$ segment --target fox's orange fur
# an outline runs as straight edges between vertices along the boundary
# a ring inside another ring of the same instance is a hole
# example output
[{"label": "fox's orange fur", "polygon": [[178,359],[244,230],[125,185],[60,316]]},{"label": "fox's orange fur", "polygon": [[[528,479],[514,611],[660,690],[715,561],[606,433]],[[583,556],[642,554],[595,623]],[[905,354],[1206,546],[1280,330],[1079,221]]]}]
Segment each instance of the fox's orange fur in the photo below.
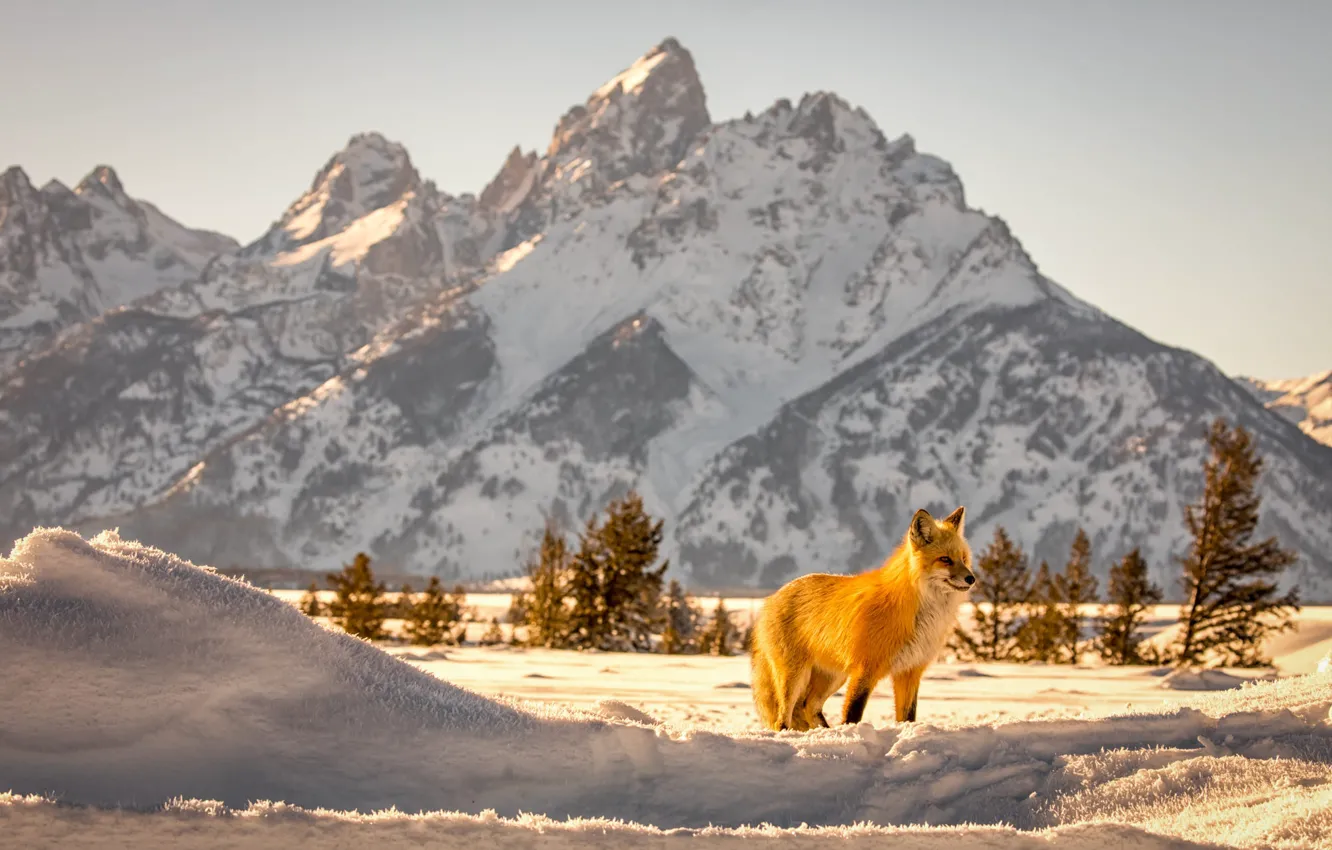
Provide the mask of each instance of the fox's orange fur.
[{"label": "fox's orange fur", "polygon": [[829,725],[822,712],[824,702],[846,682],[842,723],[860,722],[871,691],[882,678],[892,675],[897,721],[915,721],[918,687],[924,670],[937,657],[953,628],[961,602],[967,597],[975,578],[971,570],[972,554],[963,534],[964,508],[960,507],[941,521],[918,509],[901,544],[880,568],[857,575],[809,574],[790,581],[766,600],[754,627],[751,650],[753,696],[760,719],[767,728],[800,730]]}]

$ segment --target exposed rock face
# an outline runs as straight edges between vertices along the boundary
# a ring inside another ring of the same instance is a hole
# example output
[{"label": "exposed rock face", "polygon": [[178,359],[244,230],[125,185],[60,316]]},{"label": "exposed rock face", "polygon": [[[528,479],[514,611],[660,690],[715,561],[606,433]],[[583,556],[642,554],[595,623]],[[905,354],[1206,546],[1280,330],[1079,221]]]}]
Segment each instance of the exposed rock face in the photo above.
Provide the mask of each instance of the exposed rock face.
[{"label": "exposed rock face", "polygon": [[[1124,550],[1137,545],[1169,588],[1185,541],[1181,507],[1199,492],[1208,421],[1219,414],[1253,429],[1266,460],[1263,524],[1303,554],[1286,580],[1303,584],[1307,598],[1332,595],[1332,453],[1197,356],[1150,341],[1044,277],[1003,221],[968,208],[959,177],[907,137],[887,140],[864,112],[823,91],[733,122],[711,123],[690,54],[668,39],[564,116],[544,157],[515,149],[480,197],[450,198],[419,178],[402,149],[374,135],[354,138],[264,237],[195,280],[76,329],[9,376],[0,391],[0,512],[14,537],[41,521],[110,526],[207,563],[331,568],[359,549],[396,568],[460,577],[518,569],[548,513],[572,527],[631,486],[666,520],[671,562],[698,586],[774,585],[802,572],[859,570],[877,564],[898,540],[912,509],[968,506],[970,535],[981,543],[1001,522],[1035,557],[1061,563],[1078,524],[1091,533],[1101,574]],[[49,404],[57,387],[72,391],[69,403]]]}]

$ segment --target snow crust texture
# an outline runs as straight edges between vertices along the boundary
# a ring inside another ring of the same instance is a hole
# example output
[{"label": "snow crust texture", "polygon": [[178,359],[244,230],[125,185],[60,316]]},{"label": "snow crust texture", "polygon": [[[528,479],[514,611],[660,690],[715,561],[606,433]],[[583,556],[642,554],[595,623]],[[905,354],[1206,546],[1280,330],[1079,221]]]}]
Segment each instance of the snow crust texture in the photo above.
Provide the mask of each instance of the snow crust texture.
[{"label": "snow crust texture", "polygon": [[1101,571],[1137,545],[1163,585],[1173,586],[1186,540],[1181,508],[1200,490],[1207,424],[1218,414],[1253,430],[1265,459],[1263,533],[1278,533],[1302,558],[1283,578],[1313,602],[1332,598],[1332,453],[1200,357],[1147,339],[1045,277],[1002,220],[968,207],[959,176],[906,135],[890,140],[867,114],[830,92],[815,92],[733,120],[713,120],[690,52],[668,38],[567,111],[543,154],[514,148],[481,194],[451,197],[420,177],[403,147],[372,132],[351,138],[260,240],[210,261],[196,276],[65,331],[0,377],[0,537],[14,541],[39,524],[92,532],[111,527],[202,563],[331,568],[359,549],[396,570],[459,578],[517,570],[550,513],[571,529],[632,485],[667,525],[666,556],[694,587],[775,586],[803,572],[870,569],[887,556],[914,508],[946,512],[964,503],[977,541],[1002,523],[1038,562],[1061,563],[1078,524],[1090,533]]},{"label": "snow crust texture", "polygon": [[[0,786],[17,795],[0,800],[0,818],[40,838],[105,826],[146,843],[180,833],[277,843],[299,829],[400,842],[414,830],[438,828],[448,841],[484,835],[517,844],[539,829],[571,843],[582,829],[633,845],[679,827],[721,841],[799,827],[823,827],[771,834],[808,842],[838,834],[866,840],[889,827],[907,828],[903,846],[1033,846],[1104,847],[1117,840],[1148,846],[1326,847],[1332,839],[1332,682],[1324,672],[1191,697],[1179,703],[1103,716],[974,724],[929,724],[842,727],[813,733],[717,732],[657,725],[611,704],[606,717],[483,697],[434,678],[356,639],[323,628],[266,592],[108,533],[89,540],[63,529],[41,529],[24,538],[0,565],[0,673],[7,685],[0,693]],[[118,806],[158,813],[129,817],[57,808],[26,795],[50,796],[75,805]],[[398,814],[363,817],[393,806]]]}]

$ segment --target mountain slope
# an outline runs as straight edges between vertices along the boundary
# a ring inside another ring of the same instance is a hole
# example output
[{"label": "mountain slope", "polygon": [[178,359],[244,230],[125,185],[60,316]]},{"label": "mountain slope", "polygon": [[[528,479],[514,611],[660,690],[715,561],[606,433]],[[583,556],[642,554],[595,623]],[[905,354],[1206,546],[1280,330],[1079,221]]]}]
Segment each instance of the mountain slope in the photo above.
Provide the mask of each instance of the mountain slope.
[{"label": "mountain slope", "polygon": [[[1091,532],[1102,573],[1128,546],[1141,545],[1161,581],[1174,581],[1169,556],[1183,548],[1182,506],[1200,485],[1206,423],[1219,414],[1254,429],[1268,462],[1263,521],[1305,556],[1288,578],[1332,599],[1332,455],[1199,357],[1146,339],[1044,277],[1002,221],[968,207],[958,176],[906,136],[888,141],[864,112],[825,92],[732,121],[712,123],[690,53],[668,39],[563,116],[544,156],[514,150],[479,197],[437,201],[433,187],[402,172],[407,158],[368,136],[330,163],[267,235],[193,285],[138,306],[141,315],[89,325],[87,347],[17,372],[0,407],[24,438],[0,445],[0,508],[12,511],[15,535],[40,520],[110,526],[205,563],[330,567],[358,548],[395,567],[459,577],[517,568],[549,513],[571,527],[632,485],[667,522],[672,562],[698,585],[774,584],[803,571],[864,569],[882,560],[913,508],[968,506],[978,542],[1001,521],[1036,557],[1061,562],[1077,523]],[[48,414],[36,387],[74,382],[117,402],[113,413]],[[401,294],[387,309],[370,292]],[[174,363],[161,375],[145,364]]]},{"label": "mountain slope", "polygon": [[1301,430],[1324,445],[1332,446],[1332,370],[1303,378],[1265,381],[1252,378],[1242,377],[1237,380],[1250,389],[1266,406],[1299,426]]},{"label": "mountain slope", "polygon": [[211,258],[237,250],[237,242],[219,234],[185,228],[149,203],[129,197],[113,169],[100,165],[72,190],[54,180],[37,191],[22,170],[14,166],[0,175],[0,373],[47,342],[61,329],[198,276]]}]

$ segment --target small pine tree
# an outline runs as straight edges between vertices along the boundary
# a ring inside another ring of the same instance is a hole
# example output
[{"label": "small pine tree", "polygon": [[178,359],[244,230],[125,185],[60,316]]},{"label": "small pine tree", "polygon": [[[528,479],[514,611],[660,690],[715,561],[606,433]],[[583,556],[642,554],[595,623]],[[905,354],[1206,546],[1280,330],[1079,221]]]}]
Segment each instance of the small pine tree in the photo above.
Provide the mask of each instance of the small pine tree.
[{"label": "small pine tree", "polygon": [[1091,571],[1091,544],[1086,532],[1079,526],[1071,547],[1070,557],[1063,572],[1054,578],[1055,589],[1063,615],[1063,628],[1060,654],[1064,662],[1076,664],[1080,658],[1082,627],[1083,620],[1080,606],[1096,601],[1099,583]]},{"label": "small pine tree", "polygon": [[1232,430],[1221,418],[1213,422],[1208,437],[1210,456],[1206,463],[1204,491],[1198,503],[1185,508],[1185,523],[1192,537],[1191,549],[1181,560],[1186,601],[1180,613],[1180,637],[1172,653],[1178,664],[1190,665],[1216,661],[1227,666],[1260,666],[1266,662],[1261,649],[1264,639],[1293,627],[1292,615],[1299,610],[1297,588],[1278,597],[1276,576],[1297,560],[1294,553],[1281,547],[1275,537],[1252,543],[1259,519],[1260,497],[1255,489],[1262,467],[1250,433],[1239,425]]},{"label": "small pine tree", "polygon": [[345,565],[342,572],[327,574],[327,581],[337,594],[329,606],[329,615],[337,625],[349,633],[370,640],[384,638],[383,626],[386,615],[383,597],[386,589],[384,584],[375,580],[369,556],[364,553],[357,553],[351,565]]},{"label": "small pine tree", "polygon": [[631,490],[624,498],[609,503],[599,535],[603,555],[601,581],[605,614],[601,648],[606,649],[647,651],[651,649],[653,636],[660,633],[664,625],[664,613],[661,606],[663,580],[670,563],[655,564],[663,537],[664,520],[654,520],[645,511],[641,495]]},{"label": "small pine tree", "polygon": [[492,646],[504,643],[505,639],[498,617],[492,617],[490,624],[479,640],[479,644],[483,646]]},{"label": "small pine tree", "polygon": [[733,648],[735,637],[735,628],[730,614],[725,607],[723,598],[718,597],[717,605],[712,616],[711,622],[701,641],[701,651],[706,654],[721,656],[729,656],[733,654]]},{"label": "small pine tree", "polygon": [[432,575],[425,590],[418,598],[411,600],[405,616],[404,631],[411,644],[422,646],[432,646],[454,642],[453,628],[457,623],[460,611],[458,603],[445,592],[438,577]]},{"label": "small pine tree", "polygon": [[572,605],[566,615],[565,633],[567,645],[577,648],[601,647],[607,636],[603,579],[605,555],[600,536],[598,518],[594,516],[587,520],[578,542],[578,549],[571,555],[567,588],[567,593]]},{"label": "small pine tree", "polygon": [[1125,665],[1146,663],[1138,630],[1145,618],[1147,608],[1160,602],[1163,597],[1162,588],[1150,582],[1146,563],[1139,550],[1135,548],[1110,570],[1108,592],[1109,609],[1104,609],[1100,618],[1096,647],[1103,660],[1110,664]]},{"label": "small pine tree", "polygon": [[1025,661],[1034,661],[1048,663],[1060,663],[1065,659],[1065,649],[1064,642],[1068,627],[1060,585],[1051,574],[1048,563],[1043,560],[1031,585],[1027,619],[1016,629],[1016,655]]},{"label": "small pine tree", "polygon": [[516,628],[520,624],[526,628],[526,643],[531,646],[560,647],[569,645],[569,614],[565,601],[567,596],[571,559],[566,542],[553,523],[547,521],[537,556],[528,562],[527,571],[531,586],[530,590],[516,596],[510,610],[510,621]]},{"label": "small pine tree", "polygon": [[668,654],[677,654],[697,651],[699,632],[702,615],[698,608],[687,596],[677,580],[671,579],[668,585],[664,606],[665,610],[665,628],[662,634],[661,651]]},{"label": "small pine tree", "polygon": [[1003,527],[997,526],[993,540],[976,562],[977,581],[972,593],[975,632],[969,632],[960,626],[955,630],[953,646],[963,657],[980,661],[1005,661],[1018,659],[1017,635],[1022,625],[1022,613],[1031,596],[1031,576],[1026,554],[1011,539]]},{"label": "small pine tree", "polygon": [[325,608],[318,598],[318,586],[316,581],[312,580],[304,595],[300,598],[299,607],[303,613],[312,618],[323,616]]}]

